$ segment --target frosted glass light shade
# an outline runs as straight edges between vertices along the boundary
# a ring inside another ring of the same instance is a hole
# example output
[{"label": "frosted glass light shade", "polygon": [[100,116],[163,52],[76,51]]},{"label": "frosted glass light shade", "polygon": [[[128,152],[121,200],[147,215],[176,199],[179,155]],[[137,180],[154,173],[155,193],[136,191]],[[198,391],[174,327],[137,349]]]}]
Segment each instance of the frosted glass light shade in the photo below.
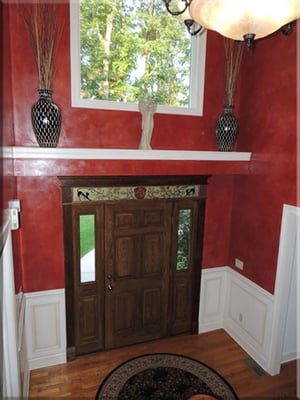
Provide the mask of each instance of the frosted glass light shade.
[{"label": "frosted glass light shade", "polygon": [[214,30],[225,36],[235,40],[244,40],[244,34],[255,34],[255,39],[264,37],[274,32],[284,25],[297,19],[300,15],[300,0],[192,0],[189,11],[194,21],[208,29]]}]

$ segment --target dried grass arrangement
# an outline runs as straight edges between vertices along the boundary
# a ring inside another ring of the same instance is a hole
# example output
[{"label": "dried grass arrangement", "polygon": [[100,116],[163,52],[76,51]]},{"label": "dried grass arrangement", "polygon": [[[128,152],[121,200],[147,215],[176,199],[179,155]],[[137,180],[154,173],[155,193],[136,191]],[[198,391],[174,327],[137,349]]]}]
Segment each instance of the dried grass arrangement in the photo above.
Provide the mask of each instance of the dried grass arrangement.
[{"label": "dried grass arrangement", "polygon": [[225,61],[225,89],[224,104],[232,106],[236,88],[237,79],[240,67],[243,54],[244,46],[243,42],[233,40],[225,37],[224,39]]},{"label": "dried grass arrangement", "polygon": [[57,20],[56,20],[58,4],[53,2],[49,3],[45,3],[44,1],[36,1],[38,2],[27,4],[20,4],[19,7],[20,13],[27,28],[38,71],[40,89],[46,89],[51,90],[51,86],[53,78],[53,70],[56,44],[57,34]]}]

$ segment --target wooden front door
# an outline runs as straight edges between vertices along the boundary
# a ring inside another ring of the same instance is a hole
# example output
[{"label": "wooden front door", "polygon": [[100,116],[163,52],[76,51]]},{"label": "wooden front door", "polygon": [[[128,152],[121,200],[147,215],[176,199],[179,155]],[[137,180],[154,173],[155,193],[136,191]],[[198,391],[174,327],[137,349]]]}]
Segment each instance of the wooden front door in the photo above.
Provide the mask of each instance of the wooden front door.
[{"label": "wooden front door", "polygon": [[[180,188],[187,197],[172,197],[178,192],[176,187],[149,187],[153,194],[171,191],[170,197],[160,198],[110,201],[106,199],[99,201],[97,195],[102,194],[102,189],[92,187],[86,188],[76,187],[73,180],[63,190],[64,229],[66,277],[67,343],[67,353],[69,361],[78,355],[161,338],[177,334],[198,332],[198,318],[205,198],[204,186]],[[108,195],[110,199],[112,190],[108,189]]]},{"label": "wooden front door", "polygon": [[127,203],[120,202],[105,207],[106,230],[105,235],[105,348],[111,348],[164,337],[167,333],[169,286],[169,269],[172,203],[164,201],[157,202]]}]

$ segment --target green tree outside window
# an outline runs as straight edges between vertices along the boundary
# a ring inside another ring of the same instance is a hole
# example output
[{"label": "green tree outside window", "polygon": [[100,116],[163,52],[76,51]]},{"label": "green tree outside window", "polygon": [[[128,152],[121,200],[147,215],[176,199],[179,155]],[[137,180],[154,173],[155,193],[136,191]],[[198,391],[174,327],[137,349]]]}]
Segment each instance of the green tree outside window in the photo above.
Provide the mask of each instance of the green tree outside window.
[{"label": "green tree outside window", "polygon": [[80,0],[80,48],[81,70],[81,98],[136,103],[141,99],[152,98],[157,104],[178,107],[188,107],[190,100],[190,69],[191,39],[188,34],[181,18],[169,16],[162,1],[158,0]]}]

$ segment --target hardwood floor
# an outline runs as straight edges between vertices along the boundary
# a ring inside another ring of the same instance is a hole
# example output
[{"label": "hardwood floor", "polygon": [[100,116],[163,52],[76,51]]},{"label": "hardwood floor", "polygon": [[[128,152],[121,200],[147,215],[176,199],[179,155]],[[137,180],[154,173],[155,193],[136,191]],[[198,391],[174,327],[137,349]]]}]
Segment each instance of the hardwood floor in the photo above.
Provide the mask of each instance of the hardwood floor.
[{"label": "hardwood floor", "polygon": [[30,386],[30,398],[44,398],[52,399],[60,397],[75,399],[94,399],[95,395],[100,384],[109,372],[121,363],[132,357],[143,354],[159,352],[167,352],[183,354],[199,360],[219,372],[231,385],[241,399],[286,399],[291,400],[296,399],[296,378],[297,372],[296,361],[283,364],[280,374],[273,377],[266,374],[259,376],[246,364],[245,359],[249,359],[249,355],[237,345],[235,341],[223,330],[217,330],[204,334],[179,336],[157,341],[80,357],[74,361],[60,365],[31,371]]}]

